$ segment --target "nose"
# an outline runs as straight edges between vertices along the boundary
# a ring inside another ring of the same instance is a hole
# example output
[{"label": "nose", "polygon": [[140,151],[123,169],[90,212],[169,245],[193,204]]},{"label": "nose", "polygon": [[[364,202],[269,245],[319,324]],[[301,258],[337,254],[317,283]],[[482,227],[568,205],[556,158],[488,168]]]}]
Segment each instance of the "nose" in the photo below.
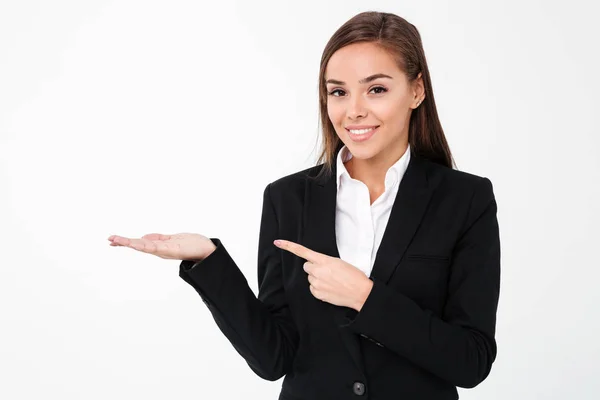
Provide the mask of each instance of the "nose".
[{"label": "nose", "polygon": [[366,116],[367,112],[363,104],[363,100],[360,96],[356,96],[348,102],[347,114],[348,118],[354,120],[359,118],[363,118]]}]

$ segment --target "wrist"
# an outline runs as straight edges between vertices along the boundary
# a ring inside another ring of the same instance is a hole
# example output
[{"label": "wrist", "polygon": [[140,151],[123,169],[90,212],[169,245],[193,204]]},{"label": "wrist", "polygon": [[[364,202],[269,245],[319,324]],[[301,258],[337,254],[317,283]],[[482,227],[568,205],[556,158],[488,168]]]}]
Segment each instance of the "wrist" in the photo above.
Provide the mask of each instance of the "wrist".
[{"label": "wrist", "polygon": [[207,250],[204,253],[200,258],[190,258],[189,261],[196,263],[200,262],[204,260],[212,254],[217,248],[217,247],[212,240],[211,240]]},{"label": "wrist", "polygon": [[356,311],[360,312],[373,287],[373,281],[369,278],[367,276],[361,289],[361,290],[358,291],[359,297],[354,308]]}]

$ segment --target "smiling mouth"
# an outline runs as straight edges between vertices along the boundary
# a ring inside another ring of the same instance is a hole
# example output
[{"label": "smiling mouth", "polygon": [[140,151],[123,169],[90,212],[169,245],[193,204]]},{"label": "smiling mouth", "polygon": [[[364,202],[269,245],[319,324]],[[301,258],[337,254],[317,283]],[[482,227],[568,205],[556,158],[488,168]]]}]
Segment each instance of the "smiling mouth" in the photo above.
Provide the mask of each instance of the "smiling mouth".
[{"label": "smiling mouth", "polygon": [[377,126],[372,128],[359,130],[352,130],[352,131],[346,128],[348,135],[352,141],[357,142],[362,142],[367,140],[371,138],[378,130],[379,126]]},{"label": "smiling mouth", "polygon": [[359,135],[368,133],[373,130],[377,129],[380,126],[373,126],[375,127],[371,127],[362,129],[351,129],[345,128],[346,130],[354,135]]}]

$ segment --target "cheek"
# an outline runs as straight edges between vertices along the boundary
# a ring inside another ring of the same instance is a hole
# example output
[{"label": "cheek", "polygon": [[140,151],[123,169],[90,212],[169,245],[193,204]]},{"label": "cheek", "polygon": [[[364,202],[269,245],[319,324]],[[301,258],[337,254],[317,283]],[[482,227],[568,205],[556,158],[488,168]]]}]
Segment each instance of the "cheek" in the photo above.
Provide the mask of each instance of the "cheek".
[{"label": "cheek", "polygon": [[333,103],[328,103],[327,108],[328,115],[334,126],[335,126],[341,123],[343,119],[343,111],[342,107],[339,106],[341,105],[336,105]]},{"label": "cheek", "polygon": [[[336,115],[338,114],[338,110],[336,110],[336,107],[334,103],[328,102],[327,105],[327,114],[328,114],[330,119],[333,120],[334,120]],[[337,108],[339,108],[338,106]]]},{"label": "cheek", "polygon": [[400,101],[391,103],[383,104],[375,112],[376,116],[384,123],[389,126],[403,126],[406,119],[408,110],[408,106]]}]

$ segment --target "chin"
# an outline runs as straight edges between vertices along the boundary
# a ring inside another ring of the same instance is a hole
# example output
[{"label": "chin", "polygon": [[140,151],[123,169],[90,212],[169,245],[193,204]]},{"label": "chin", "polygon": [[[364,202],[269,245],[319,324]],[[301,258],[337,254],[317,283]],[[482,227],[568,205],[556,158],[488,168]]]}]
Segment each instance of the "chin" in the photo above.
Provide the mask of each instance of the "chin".
[{"label": "chin", "polygon": [[347,146],[349,150],[353,157],[357,159],[364,160],[372,158],[378,154],[380,150],[374,146],[367,146],[350,142]]}]

